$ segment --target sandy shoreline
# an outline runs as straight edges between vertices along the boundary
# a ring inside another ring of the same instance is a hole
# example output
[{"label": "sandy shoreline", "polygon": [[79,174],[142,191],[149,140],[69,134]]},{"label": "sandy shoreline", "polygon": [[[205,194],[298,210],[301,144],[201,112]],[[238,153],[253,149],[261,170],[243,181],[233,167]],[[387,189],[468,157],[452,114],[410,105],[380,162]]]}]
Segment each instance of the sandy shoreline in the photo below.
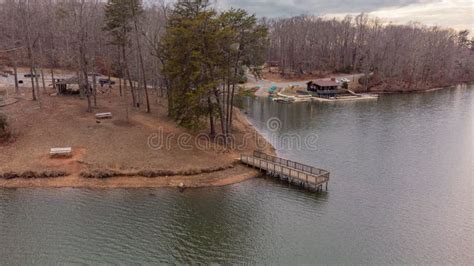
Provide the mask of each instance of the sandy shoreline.
[{"label": "sandy shoreline", "polygon": [[[105,178],[87,178],[83,177],[77,172],[61,177],[35,178],[25,178],[19,177],[10,179],[0,178],[0,188],[77,188],[100,189],[129,188],[147,188],[178,187],[181,183],[186,188],[215,187],[236,184],[262,175],[259,171],[237,163],[233,167],[208,173],[189,175],[160,176],[156,177],[132,176],[121,176]],[[246,129],[254,132],[268,142],[243,114],[236,112],[237,120],[244,122]],[[270,145],[271,149],[266,151],[274,154],[274,148]]]},{"label": "sandy shoreline", "polygon": [[[22,88],[24,95],[17,103],[0,108],[10,119],[14,134],[14,140],[0,145],[0,188],[52,187],[95,188],[103,189],[112,188],[145,188],[176,187],[182,182],[186,188],[218,186],[223,186],[237,183],[259,176],[260,172],[236,162],[241,154],[249,154],[259,147],[256,140],[260,138],[259,145],[264,144],[264,152],[273,153],[274,149],[239,110],[235,112],[235,147],[223,152],[218,144],[209,143],[203,150],[195,146],[190,150],[179,147],[176,136],[183,134],[191,138],[191,143],[195,143],[200,132],[192,133],[178,127],[167,116],[163,107],[157,105],[150,115],[133,109],[129,113],[129,122],[123,122],[124,113],[121,99],[117,94],[104,95],[99,98],[99,107],[94,112],[110,111],[114,114],[114,118],[97,123],[93,114],[85,113],[85,101],[81,101],[76,97],[51,97],[42,94],[42,106],[28,98],[28,88]],[[72,147],[73,153],[70,158],[53,159],[48,156],[50,147]],[[149,137],[158,133],[163,140],[170,140],[169,145],[155,150],[150,146]],[[96,171],[118,171],[118,176],[109,177],[103,176],[89,177],[83,174]],[[52,172],[64,172],[66,176],[51,175]],[[147,174],[154,171],[159,173],[151,177]],[[240,148],[241,143],[248,143]]]},{"label": "sandy shoreline", "polygon": [[138,176],[124,177],[113,177],[105,179],[88,178],[84,178],[77,175],[72,175],[64,177],[48,178],[37,178],[27,179],[23,178],[5,179],[0,179],[0,188],[62,188],[78,188],[101,189],[126,188],[149,188],[172,187],[177,187],[182,182],[186,188],[213,187],[230,185],[242,182],[246,180],[258,177],[260,173],[254,169],[248,168],[242,165],[238,165],[234,169],[221,171],[214,173],[202,174],[190,176],[154,177],[151,178]]}]

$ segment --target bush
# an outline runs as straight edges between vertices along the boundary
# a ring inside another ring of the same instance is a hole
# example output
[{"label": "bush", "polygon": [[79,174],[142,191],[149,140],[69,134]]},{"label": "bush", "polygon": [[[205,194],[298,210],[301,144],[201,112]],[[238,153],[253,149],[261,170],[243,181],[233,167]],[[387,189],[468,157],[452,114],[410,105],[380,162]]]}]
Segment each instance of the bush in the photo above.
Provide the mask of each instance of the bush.
[{"label": "bush", "polygon": [[40,172],[30,171],[32,170],[28,170],[26,171],[21,172],[17,172],[9,171],[11,172],[0,173],[0,179],[7,179],[22,178],[26,179],[43,178],[49,178],[67,176],[70,174],[66,171],[60,170],[49,170]]},{"label": "bush", "polygon": [[6,172],[5,174],[4,172],[2,176],[1,174],[1,178],[8,179],[18,178],[19,177],[18,173],[14,172]]},{"label": "bush", "polygon": [[110,170],[93,170],[89,172],[81,172],[80,175],[85,178],[91,178],[104,179],[112,177],[120,176],[124,175],[116,171]]}]

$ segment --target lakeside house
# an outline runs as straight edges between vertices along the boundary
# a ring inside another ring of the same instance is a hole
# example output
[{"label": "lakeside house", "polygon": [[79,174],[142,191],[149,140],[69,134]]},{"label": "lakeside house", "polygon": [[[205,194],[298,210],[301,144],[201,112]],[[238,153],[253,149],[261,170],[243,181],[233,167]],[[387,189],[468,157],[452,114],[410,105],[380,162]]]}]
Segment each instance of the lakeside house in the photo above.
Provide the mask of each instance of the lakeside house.
[{"label": "lakeside house", "polygon": [[340,89],[340,85],[335,79],[327,80],[319,79],[321,80],[309,81],[307,84],[307,91],[311,93],[314,96],[325,98],[336,97],[339,87]]}]

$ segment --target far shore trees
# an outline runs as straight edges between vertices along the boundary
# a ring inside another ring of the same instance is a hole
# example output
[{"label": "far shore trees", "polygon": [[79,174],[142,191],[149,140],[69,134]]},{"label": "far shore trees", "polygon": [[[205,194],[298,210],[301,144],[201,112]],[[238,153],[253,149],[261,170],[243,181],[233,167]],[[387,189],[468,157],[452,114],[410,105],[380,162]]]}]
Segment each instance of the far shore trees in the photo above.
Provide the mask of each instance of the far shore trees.
[{"label": "far shore trees", "polygon": [[430,27],[417,23],[411,23],[406,25],[386,24],[379,19],[370,17],[365,14],[361,14],[354,17],[347,16],[342,20],[324,18],[312,16],[300,16],[288,18],[267,20],[266,23],[270,30],[270,45],[267,55],[267,62],[279,67],[280,72],[283,76],[290,77],[301,76],[309,74],[325,76],[329,73],[363,73],[367,76],[372,73],[369,85],[369,79],[363,79],[362,86],[366,88],[377,85],[398,90],[404,89],[413,90],[454,84],[461,81],[474,81],[474,43],[467,30],[457,32],[451,29],[435,27]]},{"label": "far shore trees", "polygon": [[243,10],[237,10],[233,9],[220,13],[201,1],[179,1],[169,15],[165,34],[162,39],[160,55],[163,62],[163,73],[168,85],[168,102],[169,114],[179,125],[192,129],[202,128],[205,116],[209,118],[210,134],[213,138],[216,134],[216,125],[220,125],[220,133],[225,143],[231,132],[235,90],[238,83],[246,78],[247,70],[260,66],[264,63],[264,53],[267,41],[267,28],[258,24],[255,16],[249,15]]},{"label": "far shore trees", "polygon": [[[337,19],[329,19],[307,15],[301,16],[260,20],[241,9],[219,10],[213,8],[212,1],[200,0],[152,1],[128,0],[0,0],[0,65],[11,67],[16,78],[26,82],[28,93],[41,107],[41,95],[46,92],[45,88],[55,88],[55,78],[62,76],[59,70],[56,74],[54,69],[67,69],[75,73],[81,84],[81,99],[87,100],[87,112],[98,106],[95,73],[119,78],[118,85],[128,115],[130,106],[150,112],[154,108],[167,108],[169,116],[183,127],[194,129],[209,129],[210,136],[231,136],[236,97],[240,84],[250,74],[259,74],[259,70],[265,63],[285,77],[312,78],[333,73],[362,73],[366,77],[359,80],[361,88],[369,90],[374,87],[389,91],[424,89],[474,81],[474,42],[470,31],[427,26],[417,23],[403,25],[391,24],[364,14]],[[24,69],[34,75],[24,77],[16,75],[18,69]],[[15,81],[17,94],[24,93],[25,87]],[[50,78],[43,75],[45,67],[50,69]]]}]

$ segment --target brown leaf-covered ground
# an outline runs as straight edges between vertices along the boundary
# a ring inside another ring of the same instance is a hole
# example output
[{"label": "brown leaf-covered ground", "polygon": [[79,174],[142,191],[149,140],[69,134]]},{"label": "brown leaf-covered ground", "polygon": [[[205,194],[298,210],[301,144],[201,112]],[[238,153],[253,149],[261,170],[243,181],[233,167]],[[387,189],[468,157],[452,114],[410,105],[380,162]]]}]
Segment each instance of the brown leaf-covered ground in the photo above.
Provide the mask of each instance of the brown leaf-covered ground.
[{"label": "brown leaf-covered ground", "polygon": [[[257,148],[256,139],[259,135],[241,114],[237,112],[235,122],[235,144],[243,147],[223,151],[223,147],[203,137],[205,132],[191,132],[179,127],[166,116],[165,100],[152,95],[152,110],[150,114],[128,107],[128,121],[125,100],[118,95],[118,88],[114,87],[111,94],[98,94],[98,105],[91,114],[86,112],[87,102],[76,96],[50,96],[51,89],[41,95],[41,101],[31,101],[30,89],[22,89],[23,97],[17,103],[0,108],[8,116],[14,139],[9,142],[0,144],[0,173],[33,171],[37,172],[50,170],[67,171],[70,176],[51,178],[16,178],[10,179],[0,178],[0,187],[48,186],[55,187],[148,187],[175,185],[182,182],[187,186],[223,185],[239,181],[257,175],[255,171],[234,163],[241,153],[250,153]],[[196,172],[222,168],[229,167],[224,170],[218,170],[211,173],[181,176],[157,177],[120,176],[104,179],[84,178],[80,176],[80,172],[108,170],[127,173],[146,170],[155,171]],[[51,147],[73,147],[73,156],[69,158],[50,158],[49,151]],[[97,121],[94,115],[98,112],[112,112],[114,118]],[[149,143],[150,135],[154,145],[160,144],[159,139],[164,140],[165,146],[159,149],[150,147]],[[264,149],[272,153],[271,145],[265,144]],[[14,95],[11,87],[10,95]],[[241,145],[245,141],[247,145]]]}]

